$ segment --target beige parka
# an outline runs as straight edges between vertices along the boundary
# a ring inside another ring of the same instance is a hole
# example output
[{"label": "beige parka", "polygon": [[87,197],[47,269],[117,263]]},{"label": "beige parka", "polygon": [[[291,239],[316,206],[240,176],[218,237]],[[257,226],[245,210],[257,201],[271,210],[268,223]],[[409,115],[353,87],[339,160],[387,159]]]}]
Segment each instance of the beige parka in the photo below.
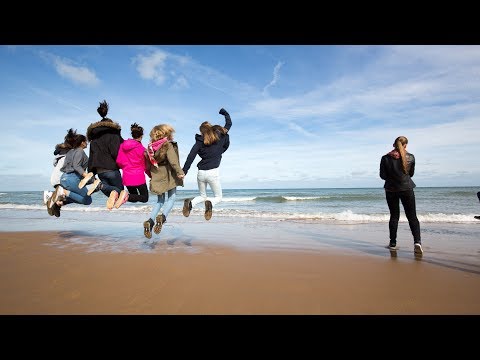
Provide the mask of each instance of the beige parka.
[{"label": "beige parka", "polygon": [[[158,195],[160,195],[178,186],[184,186],[183,179],[179,179],[177,175],[185,175],[180,165],[178,147],[177,143],[173,141],[169,141],[164,144],[155,152],[154,157],[158,163],[158,167],[151,165],[150,170],[151,174],[150,185],[150,191]],[[160,151],[164,146],[168,146],[167,151],[163,158],[160,158]]]}]

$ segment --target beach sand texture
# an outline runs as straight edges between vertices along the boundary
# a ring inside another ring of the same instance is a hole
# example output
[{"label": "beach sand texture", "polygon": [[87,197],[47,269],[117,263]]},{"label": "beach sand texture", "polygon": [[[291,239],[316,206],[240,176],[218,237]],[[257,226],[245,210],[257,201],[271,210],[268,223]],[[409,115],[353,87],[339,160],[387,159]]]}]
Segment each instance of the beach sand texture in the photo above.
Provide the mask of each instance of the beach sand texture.
[{"label": "beach sand texture", "polygon": [[[162,231],[167,239],[157,238],[158,243],[150,248],[138,245],[139,251],[117,251],[99,247],[103,240],[101,232],[91,234],[75,231],[0,232],[0,314],[42,315],[47,314],[102,314],[113,315],[132,314],[252,314],[391,315],[403,314],[416,315],[463,315],[480,314],[480,271],[478,251],[470,257],[458,256],[450,259],[430,245],[424,245],[425,253],[421,259],[414,258],[409,231],[402,227],[403,237],[397,257],[391,257],[388,250],[384,248],[386,226],[350,230],[340,227],[322,227],[315,230],[317,238],[325,239],[324,245],[314,249],[301,246],[278,248],[269,245],[253,247],[235,247],[231,243],[252,242],[257,232],[260,244],[265,238],[291,238],[290,244],[295,243],[296,233],[301,245],[302,229],[294,224],[271,227],[266,233],[251,225],[233,223],[201,226],[199,222],[190,224],[179,217],[180,224],[171,225]],[[332,234],[351,236],[351,246],[333,246],[330,240]],[[143,235],[124,234],[124,238],[132,237],[131,242],[137,245],[144,242]],[[209,233],[214,229],[219,238],[230,238],[223,244],[211,241]],[[176,242],[167,237],[179,226],[183,229]],[[363,243],[359,239],[374,241]]]}]

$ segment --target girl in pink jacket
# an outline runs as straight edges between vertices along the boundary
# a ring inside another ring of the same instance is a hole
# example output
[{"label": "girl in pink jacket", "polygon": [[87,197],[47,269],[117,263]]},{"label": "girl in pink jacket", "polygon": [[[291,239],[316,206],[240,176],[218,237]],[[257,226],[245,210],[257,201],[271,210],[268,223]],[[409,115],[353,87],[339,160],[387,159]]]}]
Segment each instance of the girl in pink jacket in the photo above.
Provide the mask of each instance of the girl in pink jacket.
[{"label": "girl in pink jacket", "polygon": [[116,208],[118,208],[127,201],[132,202],[140,202],[147,203],[149,196],[148,187],[147,189],[145,174],[151,177],[148,160],[145,147],[141,143],[143,136],[143,128],[136,123],[131,125],[131,132],[132,138],[124,141],[120,146],[116,160],[117,164],[122,171],[122,180],[123,184],[129,191],[122,190],[114,206]]}]

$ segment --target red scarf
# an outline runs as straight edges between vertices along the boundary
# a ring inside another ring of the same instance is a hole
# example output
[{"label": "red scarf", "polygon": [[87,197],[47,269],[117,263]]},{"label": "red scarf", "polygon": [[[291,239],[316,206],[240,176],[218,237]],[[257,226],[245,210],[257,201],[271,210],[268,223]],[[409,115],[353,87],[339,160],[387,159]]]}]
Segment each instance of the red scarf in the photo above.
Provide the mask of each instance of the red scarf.
[{"label": "red scarf", "polygon": [[147,146],[147,153],[149,157],[149,159],[152,165],[155,165],[153,166],[158,167],[158,164],[154,157],[155,152],[166,142],[168,141],[167,137],[162,138],[154,142],[150,142]]},{"label": "red scarf", "polygon": [[397,159],[401,158],[400,157],[400,154],[398,150],[394,149],[387,154],[388,155],[389,155],[394,158]]}]

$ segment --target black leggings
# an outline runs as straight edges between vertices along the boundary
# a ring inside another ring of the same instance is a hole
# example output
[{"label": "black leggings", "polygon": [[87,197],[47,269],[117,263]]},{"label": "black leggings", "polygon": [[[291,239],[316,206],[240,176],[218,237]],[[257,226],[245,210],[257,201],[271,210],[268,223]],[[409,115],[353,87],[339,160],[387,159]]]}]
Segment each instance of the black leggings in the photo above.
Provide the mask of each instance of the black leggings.
[{"label": "black leggings", "polygon": [[135,186],[126,186],[128,190],[129,194],[128,202],[141,202],[145,203],[148,202],[149,196],[149,194],[148,189],[146,184],[141,184],[143,185]]},{"label": "black leggings", "polygon": [[421,243],[420,226],[416,213],[416,207],[414,191],[412,190],[393,192],[386,191],[386,198],[390,213],[389,229],[390,235],[390,242],[396,243],[398,225],[400,214],[399,200],[401,201],[414,239],[414,243]]}]

